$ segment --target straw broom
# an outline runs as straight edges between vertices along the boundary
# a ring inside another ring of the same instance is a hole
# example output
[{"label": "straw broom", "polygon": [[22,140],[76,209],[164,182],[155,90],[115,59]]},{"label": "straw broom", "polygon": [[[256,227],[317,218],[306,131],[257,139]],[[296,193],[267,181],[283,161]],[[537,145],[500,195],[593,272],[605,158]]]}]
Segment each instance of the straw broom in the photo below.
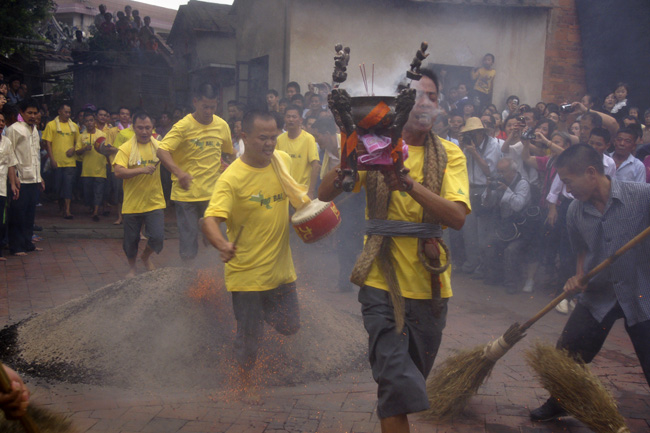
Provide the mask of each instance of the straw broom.
[{"label": "straw broom", "polygon": [[[563,292],[523,325],[515,323],[500,337],[484,346],[478,346],[472,349],[462,351],[446,360],[433,371],[427,382],[427,393],[429,397],[430,408],[423,413],[425,417],[439,421],[447,420],[461,413],[469,400],[488,377],[497,361],[525,335],[526,330],[568,296],[569,292]],[[593,269],[581,279],[581,283],[585,284],[598,273],[609,266],[627,251],[635,246],[650,234],[650,226],[628,242],[612,255]]]},{"label": "straw broom", "polygon": [[525,355],[527,363],[535,372],[544,388],[557,398],[564,409],[597,433],[626,433],[630,432],[617,408],[615,400],[597,377],[592,374],[588,366],[575,360],[564,350],[559,350],[552,346],[538,342],[533,348],[527,351]]},{"label": "straw broom", "polygon": [[[0,432],[7,433],[20,433],[22,429],[26,433],[74,433],[71,422],[60,415],[52,413],[44,409],[29,405],[26,414],[15,421],[7,420],[2,412],[0,412]],[[10,379],[4,369],[0,365],[0,391],[7,393],[11,392],[12,387]]]}]

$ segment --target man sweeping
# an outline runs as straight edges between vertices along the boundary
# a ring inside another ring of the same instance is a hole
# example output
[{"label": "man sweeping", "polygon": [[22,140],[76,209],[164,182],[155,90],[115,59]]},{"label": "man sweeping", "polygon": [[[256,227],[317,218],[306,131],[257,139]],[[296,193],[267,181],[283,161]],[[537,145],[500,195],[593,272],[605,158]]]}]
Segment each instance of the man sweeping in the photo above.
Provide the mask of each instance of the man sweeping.
[{"label": "man sweeping", "polygon": [[[289,174],[291,159],[288,154],[274,149],[279,131],[274,116],[265,112],[250,112],[243,117],[241,136],[245,144],[244,154],[229,166],[218,179],[203,222],[202,231],[213,246],[218,249],[225,265],[225,285],[232,296],[233,308],[237,324],[235,343],[235,355],[240,367],[241,376],[245,386],[251,385],[249,375],[255,364],[264,321],[282,335],[292,335],[298,332],[300,325],[299,312],[295,281],[296,277],[289,242],[289,203],[298,208],[308,201],[305,188],[297,184]],[[226,223],[228,240],[224,237],[220,225]]]},{"label": "man sweeping", "polygon": [[[564,290],[568,292],[582,292],[578,297],[578,302],[567,322],[557,344],[558,348],[567,350],[572,357],[589,364],[600,350],[614,323],[622,317],[625,321],[625,328],[632,342],[646,379],[650,385],[650,265],[650,240],[646,239],[584,285],[579,282],[587,271],[593,268],[650,225],[650,185],[643,183],[621,182],[604,175],[603,158],[589,145],[575,145],[564,151],[558,158],[556,164],[559,177],[576,200],[570,206],[567,213],[567,229],[573,250],[577,257],[576,275],[566,282]],[[551,421],[567,414],[558,400],[551,396],[542,406],[532,411],[530,416],[533,421]]]},{"label": "man sweeping", "polygon": [[[351,281],[361,287],[359,294],[364,324],[369,336],[369,358],[374,378],[378,385],[378,414],[383,432],[400,433],[409,431],[407,414],[422,411],[429,407],[425,381],[435,360],[446,321],[448,298],[452,296],[446,251],[441,247],[442,225],[460,230],[470,209],[469,188],[465,157],[459,147],[436,136],[432,131],[438,105],[438,79],[431,70],[421,69],[422,78],[412,84],[417,91],[415,104],[403,129],[403,139],[409,146],[409,155],[404,164],[410,171],[403,182],[391,171],[384,175],[377,171],[361,172],[355,189],[365,186],[367,194],[367,215],[376,228],[384,226],[369,236],[353,271]],[[333,186],[338,174],[333,169],[324,177],[319,190],[319,199],[330,202],[342,191]],[[405,226],[416,231],[419,235],[398,236],[396,226]]]}]

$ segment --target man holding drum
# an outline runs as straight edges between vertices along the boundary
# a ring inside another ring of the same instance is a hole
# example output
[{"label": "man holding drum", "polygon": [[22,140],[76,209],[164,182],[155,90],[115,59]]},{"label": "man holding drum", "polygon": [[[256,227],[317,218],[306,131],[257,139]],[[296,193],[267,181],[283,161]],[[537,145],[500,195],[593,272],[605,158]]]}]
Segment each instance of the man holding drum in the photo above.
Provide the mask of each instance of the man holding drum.
[{"label": "man holding drum", "polygon": [[[470,209],[469,188],[465,157],[459,147],[434,135],[431,130],[437,113],[438,97],[438,80],[433,71],[422,69],[422,79],[413,83],[416,92],[416,101],[403,130],[403,139],[409,146],[409,158],[403,163],[411,172],[400,179],[391,168],[382,175],[379,171],[361,172],[355,190],[365,187],[367,191],[367,215],[373,226],[352,274],[352,281],[361,287],[359,294],[365,328],[369,334],[369,358],[374,378],[378,384],[378,414],[383,432],[409,432],[407,414],[422,411],[429,407],[425,382],[437,354],[446,320],[447,302],[451,296],[450,275],[445,248],[441,241],[443,225],[460,230]],[[333,185],[338,173],[334,169],[324,177],[319,190],[319,199],[326,201],[332,200],[342,192]],[[399,234],[399,230],[408,231],[409,235]]]},{"label": "man holding drum", "polygon": [[[296,278],[289,242],[289,202],[296,206],[302,199],[293,192],[300,189],[289,174],[291,159],[287,153],[275,149],[279,131],[275,119],[271,114],[263,112],[249,112],[243,117],[241,137],[245,145],[244,154],[232,163],[216,182],[213,194],[207,209],[202,227],[203,232],[212,245],[220,251],[221,258],[225,264],[225,282],[227,290],[231,292],[237,327],[235,343],[235,355],[241,368],[241,374],[245,384],[249,384],[249,373],[256,361],[259,339],[262,334],[264,320],[284,335],[294,335],[300,328],[299,310],[295,284]],[[220,225],[225,222],[227,228],[228,240],[223,236]]]}]

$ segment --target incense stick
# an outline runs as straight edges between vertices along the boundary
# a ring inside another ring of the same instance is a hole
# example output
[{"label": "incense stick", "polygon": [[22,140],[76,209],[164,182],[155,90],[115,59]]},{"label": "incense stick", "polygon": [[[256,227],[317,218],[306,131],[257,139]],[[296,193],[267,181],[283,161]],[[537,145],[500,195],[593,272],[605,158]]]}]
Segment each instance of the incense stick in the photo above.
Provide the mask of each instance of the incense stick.
[{"label": "incense stick", "polygon": [[363,82],[366,92],[367,96],[368,95],[368,91],[367,78],[365,72],[365,65],[364,63],[362,68],[362,64],[359,64],[359,66]]}]

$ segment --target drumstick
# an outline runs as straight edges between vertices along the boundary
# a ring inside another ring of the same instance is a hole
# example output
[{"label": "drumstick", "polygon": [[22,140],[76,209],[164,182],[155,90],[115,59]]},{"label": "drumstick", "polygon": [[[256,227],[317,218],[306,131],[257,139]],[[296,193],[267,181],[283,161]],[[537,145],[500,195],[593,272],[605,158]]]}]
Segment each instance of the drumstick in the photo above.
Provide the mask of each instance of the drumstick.
[{"label": "drumstick", "polygon": [[233,242],[233,244],[235,247],[241,235],[244,228],[244,226],[242,225],[239,230]]}]

